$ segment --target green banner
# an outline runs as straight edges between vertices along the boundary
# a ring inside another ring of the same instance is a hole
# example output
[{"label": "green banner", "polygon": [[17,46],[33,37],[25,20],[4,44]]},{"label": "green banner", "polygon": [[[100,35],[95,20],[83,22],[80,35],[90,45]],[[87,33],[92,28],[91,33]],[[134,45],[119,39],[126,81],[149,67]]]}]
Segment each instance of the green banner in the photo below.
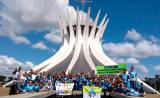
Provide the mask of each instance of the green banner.
[{"label": "green banner", "polygon": [[119,64],[117,65],[108,66],[100,65],[96,66],[97,74],[103,75],[108,74],[112,74],[121,73],[125,70],[123,69],[126,69],[126,64]]}]

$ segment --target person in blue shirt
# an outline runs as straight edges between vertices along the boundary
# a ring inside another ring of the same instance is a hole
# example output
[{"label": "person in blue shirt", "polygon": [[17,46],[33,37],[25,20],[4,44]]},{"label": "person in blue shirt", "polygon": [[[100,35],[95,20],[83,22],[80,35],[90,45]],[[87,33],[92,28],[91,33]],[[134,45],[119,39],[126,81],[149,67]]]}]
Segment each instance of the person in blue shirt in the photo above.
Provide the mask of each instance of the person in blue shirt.
[{"label": "person in blue shirt", "polygon": [[86,85],[88,86],[92,86],[92,81],[88,79],[86,81]]},{"label": "person in blue shirt", "polygon": [[40,86],[39,82],[36,82],[34,86],[34,90],[35,92],[39,92],[41,87]]},{"label": "person in blue shirt", "polygon": [[101,88],[106,90],[107,86],[106,88],[104,80],[101,80],[100,87],[101,85]]},{"label": "person in blue shirt", "polygon": [[80,90],[81,89],[80,86],[80,82],[81,82],[78,75],[77,77],[76,75],[75,82],[75,88],[76,90]]},{"label": "person in blue shirt", "polygon": [[127,69],[125,69],[123,73],[121,75],[122,81],[125,86],[125,87],[130,88],[130,83],[129,79],[130,81],[130,76],[127,72]]},{"label": "person in blue shirt", "polygon": [[128,88],[126,87],[125,86],[122,82],[119,86],[119,92],[125,94],[129,93],[130,92]]},{"label": "person in blue shirt", "polygon": [[32,80],[31,74],[29,72],[27,75],[26,73],[25,81],[27,81],[30,80],[28,81]]},{"label": "person in blue shirt", "polygon": [[107,91],[109,92],[113,91],[113,86],[111,80],[109,80],[111,79],[107,80]]},{"label": "person in blue shirt", "polygon": [[29,84],[27,84],[23,91],[24,92],[34,92],[34,87],[35,87],[33,83],[33,81],[29,81]]},{"label": "person in blue shirt", "polygon": [[130,85],[132,89],[136,89],[137,76],[137,72],[134,71],[135,67],[134,69],[134,66],[131,66],[131,69],[129,73],[130,77]]},{"label": "person in blue shirt", "polygon": [[18,93],[21,93],[25,87],[24,82],[23,80],[19,80],[18,84],[17,82]]}]

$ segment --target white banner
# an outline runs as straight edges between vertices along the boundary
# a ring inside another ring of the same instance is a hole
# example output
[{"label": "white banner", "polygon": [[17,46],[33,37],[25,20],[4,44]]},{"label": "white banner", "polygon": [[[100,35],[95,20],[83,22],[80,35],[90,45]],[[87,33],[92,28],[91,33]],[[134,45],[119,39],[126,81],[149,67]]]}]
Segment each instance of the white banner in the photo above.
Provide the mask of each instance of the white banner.
[{"label": "white banner", "polygon": [[56,94],[59,95],[71,95],[72,94],[73,86],[74,88],[74,83],[57,83],[55,84],[56,90]]}]

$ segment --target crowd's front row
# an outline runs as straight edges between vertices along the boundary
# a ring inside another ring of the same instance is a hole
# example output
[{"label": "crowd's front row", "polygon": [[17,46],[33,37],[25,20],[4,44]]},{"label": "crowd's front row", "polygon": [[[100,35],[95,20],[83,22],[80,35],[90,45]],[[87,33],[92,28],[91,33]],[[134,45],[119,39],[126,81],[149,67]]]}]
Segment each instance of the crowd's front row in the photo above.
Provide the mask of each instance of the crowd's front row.
[{"label": "crowd's front row", "polygon": [[137,83],[137,74],[134,70],[134,67],[132,66],[130,71],[124,70],[124,72],[122,74],[118,75],[98,75],[87,73],[72,74],[68,74],[68,75],[63,72],[53,75],[50,74],[45,72],[37,74],[35,73],[34,73],[31,69],[29,73],[25,72],[23,72],[21,67],[17,69],[13,72],[14,76],[14,81],[16,92],[17,94],[22,93],[28,93],[46,91],[55,90],[55,84],[58,83],[74,83],[74,87],[73,90],[82,90],[82,87],[85,86],[96,86],[101,87],[104,92],[120,93],[125,94],[132,95],[138,95],[143,94],[143,84],[141,83]]}]

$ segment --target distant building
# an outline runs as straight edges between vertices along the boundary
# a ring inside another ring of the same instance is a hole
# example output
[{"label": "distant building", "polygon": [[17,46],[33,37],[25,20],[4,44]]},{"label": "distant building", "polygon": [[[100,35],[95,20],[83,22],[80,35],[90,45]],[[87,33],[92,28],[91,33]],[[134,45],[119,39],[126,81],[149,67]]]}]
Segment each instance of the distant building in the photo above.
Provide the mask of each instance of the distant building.
[{"label": "distant building", "polygon": [[148,83],[154,84],[156,79],[155,78],[151,78],[145,77],[145,81],[150,82]]},{"label": "distant building", "polygon": [[153,78],[145,77],[145,81],[150,81],[151,83],[155,81],[156,80],[160,80],[160,75],[155,75],[155,77]]},{"label": "distant building", "polygon": [[155,75],[155,77],[153,78],[145,77],[145,82],[152,87],[158,90],[160,90],[160,75]]},{"label": "distant building", "polygon": [[155,75],[156,80],[157,79],[160,79],[160,75]]}]

